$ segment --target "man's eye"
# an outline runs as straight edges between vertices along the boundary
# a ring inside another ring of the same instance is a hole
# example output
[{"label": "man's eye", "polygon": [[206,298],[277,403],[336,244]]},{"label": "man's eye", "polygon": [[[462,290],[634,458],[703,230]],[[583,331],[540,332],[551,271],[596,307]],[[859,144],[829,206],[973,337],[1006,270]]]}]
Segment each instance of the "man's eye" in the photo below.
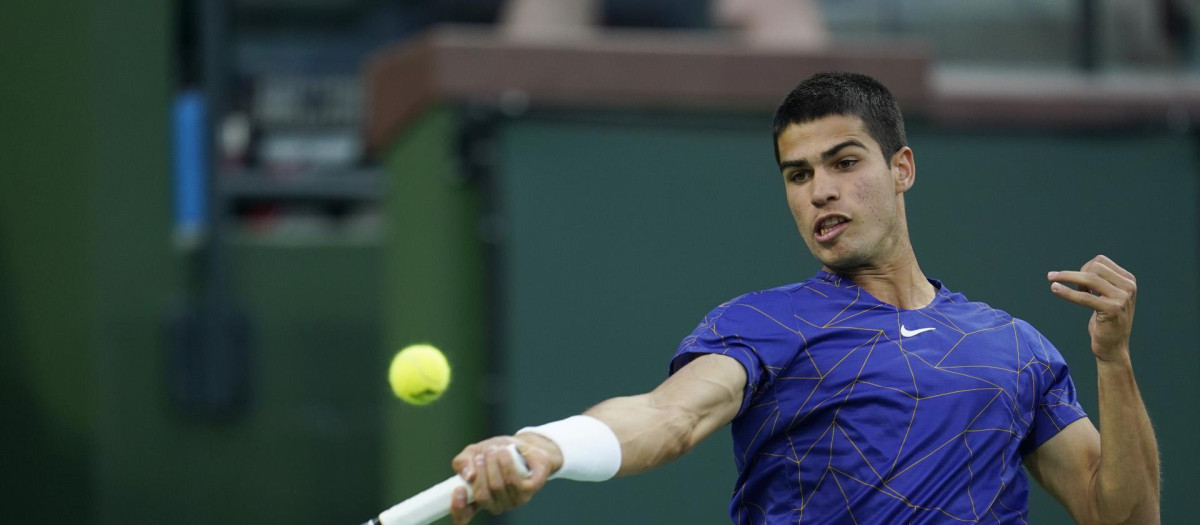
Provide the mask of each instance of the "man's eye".
[{"label": "man's eye", "polygon": [[788,180],[792,182],[802,182],[806,180],[810,177],[810,172],[804,171],[796,171],[788,176]]},{"label": "man's eye", "polygon": [[841,160],[837,164],[837,168],[844,170],[849,169],[853,167],[857,164],[858,160],[853,158],[846,158]]}]

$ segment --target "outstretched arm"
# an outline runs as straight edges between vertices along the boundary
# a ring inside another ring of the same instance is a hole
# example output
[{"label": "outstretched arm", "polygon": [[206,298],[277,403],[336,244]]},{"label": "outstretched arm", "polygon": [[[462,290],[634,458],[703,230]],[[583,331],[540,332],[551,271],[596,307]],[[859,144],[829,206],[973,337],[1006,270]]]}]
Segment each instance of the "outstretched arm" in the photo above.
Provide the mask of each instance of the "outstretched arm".
[{"label": "outstretched arm", "polygon": [[[1079,271],[1050,272],[1051,291],[1066,300],[1095,310],[1089,323],[1091,347],[1097,363],[1098,377],[1100,432],[1086,419],[1076,421],[1025,458],[1027,468],[1068,510],[1076,521],[1083,523],[1122,523],[1147,524],[1160,522],[1159,508],[1160,486],[1158,450],[1153,430],[1134,377],[1129,351],[1129,342],[1136,296],[1136,283],[1133,275],[1102,254],[1089,262]],[[1078,289],[1072,289],[1065,284],[1074,284]]]},{"label": "outstretched arm", "polygon": [[[617,475],[632,475],[663,465],[680,457],[713,432],[733,419],[740,407],[747,378],[743,366],[731,357],[704,354],[675,373],[651,392],[634,396],[611,398],[583,413],[602,422],[610,428],[620,444],[621,462]],[[538,434],[522,432],[515,436],[501,436],[468,446],[454,459],[452,465],[473,487],[475,504],[467,505],[464,490],[457,491],[450,509],[455,524],[466,524],[480,508],[496,514],[526,503],[563,464],[562,453],[554,443]],[[518,476],[509,457],[501,448],[515,442],[533,474],[528,479]]]},{"label": "outstretched arm", "polygon": [[741,364],[731,358],[718,355],[702,356],[685,366],[650,393],[636,396],[614,398],[598,404],[584,413],[602,421],[612,428],[621,443],[622,463],[619,476],[639,473],[663,465],[680,457],[716,430],[731,421],[741,405],[747,375]]}]

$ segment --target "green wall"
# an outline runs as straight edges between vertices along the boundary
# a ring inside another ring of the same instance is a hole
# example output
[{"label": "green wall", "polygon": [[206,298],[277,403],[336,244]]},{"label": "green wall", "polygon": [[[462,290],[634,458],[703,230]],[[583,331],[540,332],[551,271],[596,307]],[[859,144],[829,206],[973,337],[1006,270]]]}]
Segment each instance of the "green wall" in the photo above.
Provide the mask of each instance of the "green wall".
[{"label": "green wall", "polygon": [[[810,273],[816,266],[806,260],[773,175],[771,142],[762,139],[763,119],[733,117],[715,120],[664,115],[580,115],[514,121],[502,132],[502,202],[509,233],[504,245],[504,298],[500,313],[507,328],[510,410],[506,430],[576,414],[605,398],[646,392],[664,379],[668,362],[676,346],[712,307],[746,291],[769,287]],[[551,482],[539,499],[515,513],[512,523],[728,523],[726,511],[735,476],[729,434],[723,429],[679,462],[643,475],[599,484]]]},{"label": "green wall", "polygon": [[[4,2],[0,9],[0,121],[0,349],[0,388],[6,431],[3,438],[6,460],[1,478],[5,486],[6,518],[20,522],[46,518],[48,512],[91,523],[103,489],[100,461],[106,406],[98,373],[117,341],[103,339],[115,329],[109,323],[123,323],[129,344],[152,325],[146,315],[154,300],[162,297],[173,277],[166,243],[166,196],[165,106],[167,93],[167,6],[155,1],[51,2]],[[127,289],[118,283],[133,281],[138,285]]]},{"label": "green wall", "polygon": [[[714,304],[745,291],[802,279],[815,270],[784,209],[766,133],[767,117],[633,113],[534,113],[498,127],[498,200],[504,211],[499,281],[487,283],[479,188],[464,182],[456,148],[460,123],[452,110],[430,112],[389,148],[388,233],[383,243],[235,244],[231,250],[235,295],[253,325],[254,402],[244,418],[226,424],[185,418],[166,400],[164,318],[183,295],[183,258],[170,244],[168,109],[171,95],[171,3],[148,0],[0,2],[0,280],[0,399],[6,520],[20,523],[64,515],[79,523],[218,522],[354,523],[448,475],[448,459],[467,442],[484,437],[488,403],[506,403],[503,429],[564,417],[609,396],[642,392],[661,381],[674,346]],[[919,180],[908,201],[916,248],[926,271],[966,293],[1026,318],[1043,330],[1070,360],[1086,407],[1095,411],[1095,372],[1087,354],[1086,313],[1048,296],[1043,272],[1077,266],[1097,252],[1109,254],[1139,275],[1141,301],[1134,335],[1136,364],[1164,457],[1164,522],[1186,521],[1200,458],[1191,443],[1200,429],[1181,407],[1200,372],[1200,357],[1183,345],[1198,335],[1196,156],[1194,137],[1157,133],[1065,134],[952,131],[913,125]],[[724,431],[687,458],[652,474],[595,485],[556,482],[509,523],[722,522],[734,474]],[[442,345],[456,366],[453,387],[437,405],[416,409],[389,399],[383,373],[394,349],[423,339]],[[490,383],[484,374],[490,322],[500,323],[508,381]],[[1035,491],[1033,516],[1037,522],[1061,522],[1065,515]],[[492,283],[500,288],[495,311],[487,303]]]},{"label": "green wall", "polygon": [[69,521],[76,523],[356,523],[379,511],[381,425],[384,393],[381,316],[381,245],[315,241],[286,246],[249,241],[229,247],[236,302],[251,320],[253,401],[243,418],[222,422],[188,417],[168,401],[166,318],[184,300],[184,256],[171,243],[169,108],[171,97],[172,2],[120,0],[101,2],[0,2],[0,68],[0,274],[0,402],[5,428],[0,439],[6,456],[0,472],[6,522]]},{"label": "green wall", "polygon": [[466,444],[487,437],[485,411],[489,394],[485,379],[487,289],[484,245],[479,236],[481,203],[477,188],[464,180],[457,158],[458,119],[452,110],[432,111],[406,131],[385,155],[390,176],[387,202],[388,240],[385,244],[384,311],[385,350],[377,374],[381,379],[394,352],[413,343],[430,342],[442,349],[452,366],[451,384],[444,396],[429,406],[409,406],[391,397],[386,408],[381,459],[384,470],[379,511],[452,475],[450,461]]},{"label": "green wall", "polygon": [[[1098,425],[1096,372],[1086,329],[1089,312],[1051,296],[1043,276],[1050,270],[1074,270],[1097,254],[1106,254],[1138,276],[1138,302],[1132,342],[1135,371],[1158,436],[1163,463],[1163,523],[1186,522],[1194,506],[1188,495],[1200,489],[1191,472],[1200,467],[1200,453],[1192,446],[1200,425],[1181,408],[1193,397],[1189,388],[1200,376],[1200,357],[1186,348],[1200,333],[1200,287],[1198,283],[1198,167],[1195,136],[1160,133],[1062,134],[935,131],[913,133],[919,178],[909,209],[916,248],[927,273],[941,277],[957,289],[1028,320],[1059,348],[1070,365],[1084,407]],[[1040,489],[1033,495],[1037,522],[1066,523],[1070,520]]]},{"label": "green wall", "polygon": [[[711,307],[740,293],[807,279],[816,269],[787,212],[772,154],[766,115],[745,118],[583,112],[538,114],[510,122],[501,133],[503,203],[508,234],[504,246],[504,298],[498,312],[507,327],[510,414],[505,429],[567,416],[610,396],[645,392],[663,379],[673,349]],[[1165,466],[1164,522],[1187,520],[1190,493],[1199,488],[1189,473],[1200,467],[1200,456],[1191,445],[1198,424],[1177,409],[1200,373],[1200,360],[1183,342],[1200,337],[1197,279],[1197,160],[1193,136],[1160,133],[1065,134],[944,130],[915,123],[909,133],[918,168],[917,186],[907,197],[913,240],[924,270],[974,299],[987,301],[1033,323],[1058,345],[1072,366],[1082,402],[1097,421],[1095,370],[1088,346],[1086,311],[1050,296],[1044,274],[1052,269],[1074,269],[1098,253],[1106,253],[1138,275],[1140,304],[1134,336],[1134,358],[1143,392],[1159,435]],[[728,431],[722,431],[680,462],[646,475],[599,484],[552,483],[536,502],[514,513],[514,523],[612,523],[632,520],[660,523],[723,523],[734,476]],[[1038,523],[1066,523],[1068,517],[1041,489],[1033,489],[1031,517]]]},{"label": "green wall", "polygon": [[[109,355],[110,368],[101,371],[104,396],[111,404],[98,453],[101,495],[98,522],[109,523],[168,521],[175,523],[356,523],[377,510],[382,380],[379,375],[381,249],[373,245],[310,243],[279,245],[245,242],[233,246],[232,258],[237,306],[250,320],[252,394],[250,406],[241,417],[227,421],[188,417],[166,398],[167,350],[159,324],[143,336],[152,340]],[[154,317],[157,324],[182,296],[175,296]],[[115,344],[142,334],[109,337]],[[113,329],[133,330],[128,325],[114,324]]]}]

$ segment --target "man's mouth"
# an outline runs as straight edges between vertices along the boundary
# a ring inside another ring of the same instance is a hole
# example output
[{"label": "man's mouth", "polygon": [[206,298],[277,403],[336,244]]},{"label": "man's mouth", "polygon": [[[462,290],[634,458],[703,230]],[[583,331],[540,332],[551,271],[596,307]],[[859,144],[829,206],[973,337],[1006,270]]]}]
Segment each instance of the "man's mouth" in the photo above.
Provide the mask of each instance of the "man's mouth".
[{"label": "man's mouth", "polygon": [[843,216],[830,216],[820,219],[814,229],[816,240],[821,242],[825,242],[833,239],[845,229],[850,220]]}]

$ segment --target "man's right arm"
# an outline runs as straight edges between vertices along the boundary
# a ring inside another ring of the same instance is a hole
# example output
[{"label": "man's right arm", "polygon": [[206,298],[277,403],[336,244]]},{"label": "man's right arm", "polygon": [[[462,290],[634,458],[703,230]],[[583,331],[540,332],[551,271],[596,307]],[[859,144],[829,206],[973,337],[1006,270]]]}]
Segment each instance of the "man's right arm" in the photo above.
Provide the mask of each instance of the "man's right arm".
[{"label": "man's right arm", "polygon": [[[671,376],[651,392],[634,396],[611,398],[583,413],[602,422],[610,428],[620,444],[621,464],[617,476],[636,474],[668,463],[680,457],[713,432],[731,421],[741,407],[747,376],[741,364],[732,358],[712,353],[698,357]],[[454,522],[460,525],[469,521],[480,508],[497,514],[526,503],[544,484],[548,476],[562,466],[562,455],[555,443],[537,434],[525,432],[513,437],[501,436],[468,446],[453,461],[453,468],[472,485],[476,503],[466,505],[464,490],[456,492],[451,509]],[[502,446],[515,442],[533,474],[528,478],[520,478]]]},{"label": "man's right arm", "polygon": [[636,474],[669,463],[689,451],[702,440],[732,420],[741,406],[747,376],[741,364],[726,356],[709,354],[697,358],[670,377],[652,392],[636,396],[614,398],[601,403],[584,413],[606,423],[619,438],[623,458],[618,476]]}]

